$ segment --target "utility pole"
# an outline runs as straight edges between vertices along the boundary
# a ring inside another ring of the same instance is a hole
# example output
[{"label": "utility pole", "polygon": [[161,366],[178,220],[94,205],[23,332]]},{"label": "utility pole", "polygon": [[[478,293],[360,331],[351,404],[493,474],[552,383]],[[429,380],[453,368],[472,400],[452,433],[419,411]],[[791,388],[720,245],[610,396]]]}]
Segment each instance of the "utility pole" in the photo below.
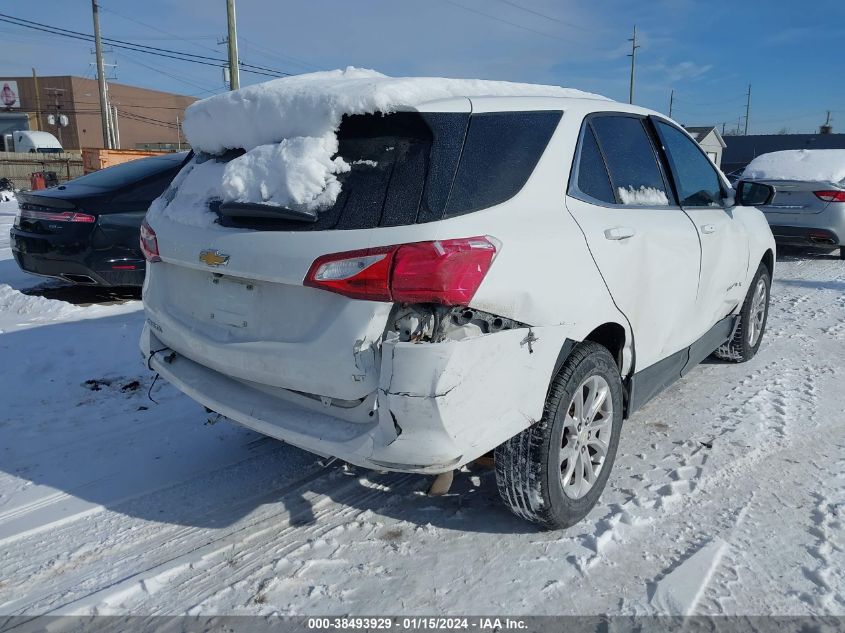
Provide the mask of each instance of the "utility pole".
[{"label": "utility pole", "polygon": [[100,32],[99,11],[97,0],[92,0],[93,21],[95,41],[95,48],[101,117],[102,131],[104,147],[108,149],[112,149],[109,121],[109,108],[107,98],[105,73],[104,68],[102,45]]},{"label": "utility pole", "polygon": [[725,130],[726,122],[722,122],[722,129],[721,133],[724,138],[725,132]]},{"label": "utility pole", "polygon": [[628,55],[631,59],[630,81],[629,90],[629,103],[633,105],[634,99],[635,69],[636,50],[640,47],[636,42],[637,40],[636,29],[636,25],[634,25],[633,33],[633,37],[628,40],[632,42],[632,53]]},{"label": "utility pole", "polygon": [[669,111],[668,114],[669,118],[672,118],[673,109],[674,95],[674,89],[672,89],[670,93]]},{"label": "utility pole", "polygon": [[40,91],[38,81],[38,79],[35,68],[32,68],[33,81],[35,94],[36,106],[36,119],[38,130],[43,130],[43,127],[41,115],[41,106]]},{"label": "utility pole", "polygon": [[228,36],[228,56],[230,76],[229,78],[230,90],[237,90],[239,87],[239,65],[237,39],[235,4],[235,0],[226,0],[227,6]]},{"label": "utility pole", "polygon": [[181,152],[181,138],[180,121],[178,113],[176,116],[176,122],[177,144],[177,150]]},{"label": "utility pole", "polygon": [[747,96],[747,100],[745,120],[744,135],[748,135],[749,119],[750,115],[751,95],[751,84],[749,84],[748,89]]}]

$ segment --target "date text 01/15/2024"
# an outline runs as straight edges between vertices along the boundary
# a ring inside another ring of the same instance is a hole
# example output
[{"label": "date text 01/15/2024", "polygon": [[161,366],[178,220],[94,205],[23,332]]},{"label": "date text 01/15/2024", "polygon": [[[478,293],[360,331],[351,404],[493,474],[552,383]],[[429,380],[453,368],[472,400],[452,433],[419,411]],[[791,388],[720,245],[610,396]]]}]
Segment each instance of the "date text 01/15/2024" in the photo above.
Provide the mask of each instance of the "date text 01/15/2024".
[{"label": "date text 01/15/2024", "polygon": [[387,617],[347,617],[325,618],[309,618],[307,622],[307,628],[313,630],[388,630],[394,628],[408,630],[476,630],[483,631],[524,630],[528,627],[526,621],[516,618],[481,617],[477,618],[455,617],[429,617],[422,616],[416,617],[391,618]]}]

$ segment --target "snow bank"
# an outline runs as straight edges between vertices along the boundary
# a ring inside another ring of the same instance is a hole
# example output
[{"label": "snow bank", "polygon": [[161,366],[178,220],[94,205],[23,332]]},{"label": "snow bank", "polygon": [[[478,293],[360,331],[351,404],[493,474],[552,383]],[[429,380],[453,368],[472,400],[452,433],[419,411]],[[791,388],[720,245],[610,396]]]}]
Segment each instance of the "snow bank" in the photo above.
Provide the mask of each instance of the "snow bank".
[{"label": "snow bank", "polygon": [[53,300],[38,296],[32,296],[24,294],[5,283],[0,283],[0,334],[11,329],[15,329],[23,324],[38,323],[71,317],[85,309],[63,301]]},{"label": "snow bank", "polygon": [[563,87],[495,81],[435,78],[392,78],[375,71],[351,68],[287,77],[214,96],[191,105],[186,112],[184,128],[187,139],[196,151],[217,155],[229,149],[244,149],[247,153],[218,168],[185,168],[178,181],[179,187],[191,189],[189,194],[179,191],[172,201],[159,200],[150,208],[150,219],[161,213],[189,225],[208,225],[214,220],[207,208],[207,201],[213,197],[226,201],[263,203],[294,208],[321,209],[332,205],[342,189],[336,175],[350,169],[343,160],[334,158],[338,145],[336,133],[344,115],[395,111],[414,107],[433,100],[460,97],[500,96],[544,96],[606,99],[597,95]]},{"label": "snow bank", "polygon": [[636,189],[629,185],[627,188],[619,187],[618,192],[620,198],[623,204],[630,205],[653,205],[664,206],[669,204],[668,198],[663,191],[653,188],[642,186]]},{"label": "snow bank", "polygon": [[742,175],[743,179],[788,180],[795,180],[815,182],[827,182],[836,183],[845,182],[845,150],[834,149],[824,150],[790,150],[780,151],[763,154],[755,158],[746,168]]}]

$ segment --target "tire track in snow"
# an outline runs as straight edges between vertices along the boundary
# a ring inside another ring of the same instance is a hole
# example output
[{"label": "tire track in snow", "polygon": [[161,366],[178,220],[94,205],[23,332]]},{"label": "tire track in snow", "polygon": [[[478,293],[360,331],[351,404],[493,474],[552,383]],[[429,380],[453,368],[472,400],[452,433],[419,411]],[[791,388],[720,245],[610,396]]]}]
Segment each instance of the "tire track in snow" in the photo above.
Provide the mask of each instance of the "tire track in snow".
[{"label": "tire track in snow", "polygon": [[[187,614],[197,613],[204,601],[213,601],[217,595],[228,592],[230,587],[247,582],[262,570],[300,551],[313,551],[358,515],[371,513],[358,507],[384,498],[385,486],[369,484],[368,479],[350,476],[329,494],[306,492],[302,495],[314,513],[313,521],[306,525],[298,524],[298,516],[279,512],[273,512],[224,535],[219,535],[187,551],[176,552],[166,559],[137,572],[113,585],[75,600],[58,610],[56,614],[106,614],[115,612],[138,611],[155,615],[161,611],[155,596],[163,586],[169,591],[190,585],[189,591],[181,599],[196,602],[185,610]],[[401,494],[421,479],[415,475],[382,475],[377,477],[390,478],[392,494]],[[330,479],[337,480],[340,476],[336,471]],[[254,596],[267,589],[255,589]],[[314,565],[316,561],[310,560],[303,565]],[[323,478],[319,473],[311,482]],[[323,560],[332,560],[329,552]],[[268,579],[262,577],[258,587]]]},{"label": "tire track in snow", "polygon": [[[4,603],[0,597],[0,610],[6,613],[23,613],[37,607],[45,612],[60,607],[69,600],[75,600],[75,593],[96,591],[101,583],[113,584],[125,576],[131,576],[134,569],[152,567],[173,557],[173,551],[189,551],[216,538],[214,528],[199,528],[189,524],[158,524],[147,521],[140,526],[132,514],[149,514],[143,506],[148,500],[155,504],[159,496],[166,507],[168,494],[178,500],[190,492],[192,482],[186,482],[117,507],[118,512],[105,512],[85,517],[81,522],[87,525],[82,532],[72,522],[50,534],[53,548],[43,548],[47,543],[43,537],[36,535],[18,542],[16,548],[3,561],[8,569],[15,568],[17,577],[26,578],[29,586],[38,588],[30,594],[19,591]],[[261,507],[266,502],[268,509],[219,530],[222,539],[235,532],[247,530],[255,523],[274,517],[283,518],[289,514],[285,506],[272,504],[280,498],[291,494],[332,472],[313,467],[296,479],[262,489],[260,486],[274,483],[258,479],[251,482],[259,492],[247,495],[235,492],[226,508],[226,516],[238,516],[241,508]],[[202,485],[213,486],[228,476],[238,480],[246,471],[258,471],[279,458],[279,453],[269,453],[209,473],[194,480]],[[111,556],[109,573],[104,577],[102,568],[82,566],[73,553],[82,552],[88,558],[86,543],[95,543],[97,552]],[[195,524],[205,516],[221,518],[219,507],[209,507],[193,512],[185,510]],[[32,552],[44,553],[44,557],[32,556]],[[128,514],[118,513],[121,508]]]},{"label": "tire track in snow", "polygon": [[[35,608],[42,613],[110,613],[122,603],[133,610],[151,601],[159,588],[190,585],[194,601],[198,602],[220,591],[220,579],[228,576],[227,586],[243,573],[253,573],[273,551],[297,550],[312,532],[318,536],[368,510],[360,510],[361,505],[378,507],[377,501],[392,500],[384,491],[389,488],[397,493],[408,492],[422,478],[415,475],[380,475],[390,486],[345,474],[335,467],[329,471],[314,469],[296,481],[260,494],[267,508],[251,514],[227,529],[215,530],[184,526],[174,529],[164,526],[153,534],[134,535],[132,525],[124,535],[113,525],[103,525],[102,532],[119,537],[98,544],[98,548],[119,553],[119,559],[111,561],[118,568],[104,584],[100,569],[83,567],[80,573],[69,573],[86,560],[67,560],[57,565],[51,561],[41,567],[39,583],[50,587],[39,595],[30,595],[20,601],[13,600],[0,606],[5,613],[27,613]],[[62,577],[62,583],[51,585],[49,575]],[[287,508],[284,501],[297,498],[293,507]],[[179,580],[183,573],[191,579],[183,585]],[[244,502],[247,506],[259,505],[254,498]],[[126,535],[130,540],[127,544],[120,537]]]}]

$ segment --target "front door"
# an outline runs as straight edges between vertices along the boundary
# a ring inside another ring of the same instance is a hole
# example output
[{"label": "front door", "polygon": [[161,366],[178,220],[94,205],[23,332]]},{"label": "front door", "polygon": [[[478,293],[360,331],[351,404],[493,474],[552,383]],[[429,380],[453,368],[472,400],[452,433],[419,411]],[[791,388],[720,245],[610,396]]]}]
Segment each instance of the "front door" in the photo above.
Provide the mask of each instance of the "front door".
[{"label": "front door", "polygon": [[731,313],[743,300],[747,290],[743,286],[748,266],[749,254],[748,243],[741,223],[734,219],[733,209],[727,205],[726,190],[717,172],[697,143],[680,130],[667,122],[654,118],[654,123],[670,165],[680,204],[695,225],[701,244],[701,277],[697,294],[696,329],[705,332],[715,323]]}]

